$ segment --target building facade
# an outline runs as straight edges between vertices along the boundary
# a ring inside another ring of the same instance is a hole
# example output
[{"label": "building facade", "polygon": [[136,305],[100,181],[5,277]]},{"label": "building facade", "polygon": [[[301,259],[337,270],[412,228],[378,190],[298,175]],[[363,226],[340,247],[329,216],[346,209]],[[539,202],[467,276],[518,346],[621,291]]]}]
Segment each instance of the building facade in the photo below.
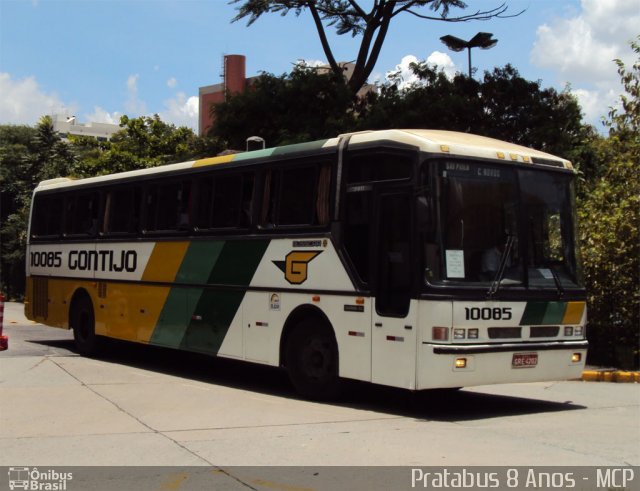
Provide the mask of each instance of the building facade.
[{"label": "building facade", "polygon": [[52,115],[52,119],[54,131],[58,133],[61,138],[66,139],[69,135],[84,136],[92,137],[102,141],[110,140],[114,133],[121,129],[119,125],[106,123],[96,123],[92,122],[86,123],[78,123],[75,116]]}]

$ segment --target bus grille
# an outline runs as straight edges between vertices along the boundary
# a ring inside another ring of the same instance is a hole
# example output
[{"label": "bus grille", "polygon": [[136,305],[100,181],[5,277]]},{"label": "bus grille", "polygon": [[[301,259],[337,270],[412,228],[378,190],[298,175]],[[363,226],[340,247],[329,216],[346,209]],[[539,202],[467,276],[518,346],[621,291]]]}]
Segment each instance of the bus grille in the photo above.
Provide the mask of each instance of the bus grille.
[{"label": "bus grille", "polygon": [[521,327],[492,327],[488,328],[488,338],[494,339],[517,338],[521,338]]},{"label": "bus grille", "polygon": [[530,329],[530,337],[557,337],[559,332],[559,326],[531,326]]},{"label": "bus grille", "polygon": [[48,318],[48,278],[33,278],[33,316],[35,317]]}]

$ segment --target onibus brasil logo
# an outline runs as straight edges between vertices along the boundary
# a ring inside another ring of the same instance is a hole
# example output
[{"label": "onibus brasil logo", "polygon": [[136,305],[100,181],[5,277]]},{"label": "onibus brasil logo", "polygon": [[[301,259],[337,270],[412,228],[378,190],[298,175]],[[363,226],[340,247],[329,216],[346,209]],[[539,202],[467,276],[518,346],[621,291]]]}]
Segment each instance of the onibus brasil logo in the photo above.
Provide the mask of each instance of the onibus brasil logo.
[{"label": "onibus brasil logo", "polygon": [[26,467],[9,467],[8,474],[9,488],[12,490],[19,489],[39,491],[63,491],[67,490],[67,482],[73,479],[73,473],[69,472],[59,472],[53,469],[49,469],[42,471],[36,467],[32,468]]}]

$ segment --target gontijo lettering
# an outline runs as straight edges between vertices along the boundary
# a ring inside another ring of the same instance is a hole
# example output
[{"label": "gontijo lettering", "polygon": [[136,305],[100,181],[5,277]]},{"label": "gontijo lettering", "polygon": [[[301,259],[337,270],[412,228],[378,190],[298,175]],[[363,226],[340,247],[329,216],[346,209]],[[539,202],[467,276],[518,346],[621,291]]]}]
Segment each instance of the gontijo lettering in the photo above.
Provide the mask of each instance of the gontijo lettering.
[{"label": "gontijo lettering", "polygon": [[72,251],[69,252],[68,267],[72,270],[109,271],[122,272],[120,271],[134,272],[137,267],[137,252],[134,250],[123,250],[118,254],[111,250],[93,251]]},{"label": "gontijo lettering", "polygon": [[[109,272],[135,272],[137,268],[138,262],[137,251],[133,250],[124,250],[120,251],[106,250],[72,250],[68,252],[67,263],[68,270]],[[44,267],[59,268],[63,264],[61,251],[38,251],[30,253],[30,265],[33,267]]]}]

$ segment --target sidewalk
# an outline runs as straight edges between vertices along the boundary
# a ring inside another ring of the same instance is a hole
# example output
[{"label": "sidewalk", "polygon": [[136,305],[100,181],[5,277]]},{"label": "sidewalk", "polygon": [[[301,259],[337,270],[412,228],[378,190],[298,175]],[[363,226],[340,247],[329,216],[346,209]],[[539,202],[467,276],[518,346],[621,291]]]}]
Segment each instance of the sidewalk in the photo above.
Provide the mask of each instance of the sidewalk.
[{"label": "sidewalk", "polygon": [[580,380],[591,382],[605,382],[628,383],[640,383],[640,372],[636,371],[625,371],[614,369],[585,369]]}]

